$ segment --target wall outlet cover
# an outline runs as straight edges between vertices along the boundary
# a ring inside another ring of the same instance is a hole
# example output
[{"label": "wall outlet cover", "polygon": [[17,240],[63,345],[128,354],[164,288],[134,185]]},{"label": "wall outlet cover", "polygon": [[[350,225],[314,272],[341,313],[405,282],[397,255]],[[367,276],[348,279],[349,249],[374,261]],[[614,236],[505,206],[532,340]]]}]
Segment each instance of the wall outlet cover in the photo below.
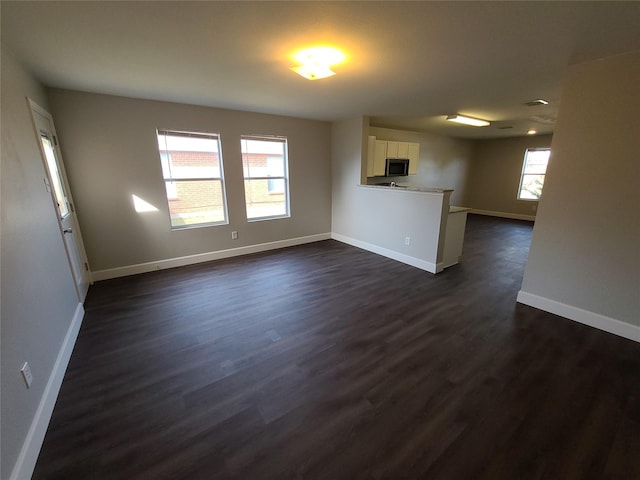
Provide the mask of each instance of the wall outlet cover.
[{"label": "wall outlet cover", "polygon": [[27,388],[30,388],[31,384],[32,384],[33,378],[31,370],[29,365],[28,362],[25,362],[20,371],[21,371],[24,380]]}]

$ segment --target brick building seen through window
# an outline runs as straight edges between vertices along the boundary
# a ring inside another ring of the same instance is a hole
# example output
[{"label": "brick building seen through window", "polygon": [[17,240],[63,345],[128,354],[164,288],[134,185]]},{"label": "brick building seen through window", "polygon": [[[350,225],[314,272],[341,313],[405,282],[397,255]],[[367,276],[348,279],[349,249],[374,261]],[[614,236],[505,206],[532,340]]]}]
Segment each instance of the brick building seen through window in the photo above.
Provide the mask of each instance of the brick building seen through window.
[{"label": "brick building seen through window", "polygon": [[171,226],[174,229],[197,226],[204,226],[228,223],[226,208],[225,188],[221,165],[219,136],[215,134],[205,134],[169,131],[158,131],[158,145],[170,216]]},{"label": "brick building seen through window", "polygon": [[[193,212],[207,208],[218,211],[217,219],[223,220],[222,213],[223,205],[221,189],[207,188],[202,184],[206,182],[186,182],[174,181],[166,183],[170,214],[174,216],[185,216]],[[285,191],[281,180],[276,179],[263,182],[253,182],[250,186],[245,183],[245,188],[250,189],[251,204],[262,212],[262,216],[283,213],[281,206],[284,201]],[[188,168],[197,167],[204,163],[213,165],[215,169],[219,168],[218,153],[175,151],[168,152],[161,151],[161,157],[168,154],[173,167],[184,167]],[[247,154],[246,159],[251,169],[268,169],[270,154]]]}]

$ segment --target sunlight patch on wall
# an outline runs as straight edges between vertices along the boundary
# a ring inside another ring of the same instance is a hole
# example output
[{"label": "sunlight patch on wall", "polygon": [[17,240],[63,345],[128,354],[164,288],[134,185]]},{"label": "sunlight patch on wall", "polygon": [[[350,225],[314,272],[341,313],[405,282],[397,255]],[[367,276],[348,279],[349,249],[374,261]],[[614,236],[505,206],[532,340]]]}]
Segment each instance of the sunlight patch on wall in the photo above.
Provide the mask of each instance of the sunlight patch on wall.
[{"label": "sunlight patch on wall", "polygon": [[158,208],[147,202],[136,195],[132,195],[133,202],[135,211],[139,213],[152,212],[158,211]]}]

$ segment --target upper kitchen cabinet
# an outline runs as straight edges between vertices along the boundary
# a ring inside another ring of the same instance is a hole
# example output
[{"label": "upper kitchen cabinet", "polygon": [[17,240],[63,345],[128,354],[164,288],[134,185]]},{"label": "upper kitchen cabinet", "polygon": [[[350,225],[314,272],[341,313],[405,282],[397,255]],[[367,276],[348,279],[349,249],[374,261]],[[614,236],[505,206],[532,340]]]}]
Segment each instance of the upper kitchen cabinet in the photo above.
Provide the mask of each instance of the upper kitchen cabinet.
[{"label": "upper kitchen cabinet", "polygon": [[367,177],[384,176],[386,168],[387,148],[387,141],[377,140],[375,136],[369,136],[368,141],[367,173]]},{"label": "upper kitchen cabinet", "polygon": [[409,159],[409,175],[417,174],[419,158],[420,143],[379,140],[374,136],[368,136],[368,143],[367,168],[367,177],[381,176],[385,176],[386,168],[386,159]]},{"label": "upper kitchen cabinet", "polygon": [[386,158],[390,158],[395,159],[399,158],[398,155],[399,142],[395,141],[386,141],[387,146],[386,147]]},{"label": "upper kitchen cabinet", "polygon": [[406,142],[398,142],[397,157],[402,159],[409,158],[408,153],[410,143]]},{"label": "upper kitchen cabinet", "polygon": [[409,158],[409,175],[413,175],[417,174],[419,160],[419,156],[420,144],[418,143],[408,143],[408,153],[407,158]]}]

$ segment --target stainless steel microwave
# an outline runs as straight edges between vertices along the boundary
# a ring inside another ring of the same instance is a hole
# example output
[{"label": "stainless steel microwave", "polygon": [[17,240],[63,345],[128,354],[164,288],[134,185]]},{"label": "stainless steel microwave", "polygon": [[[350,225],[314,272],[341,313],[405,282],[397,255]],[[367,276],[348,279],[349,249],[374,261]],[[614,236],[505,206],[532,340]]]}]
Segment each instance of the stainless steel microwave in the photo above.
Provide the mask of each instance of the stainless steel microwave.
[{"label": "stainless steel microwave", "polygon": [[409,167],[409,159],[386,159],[386,163],[385,176],[407,176]]}]

